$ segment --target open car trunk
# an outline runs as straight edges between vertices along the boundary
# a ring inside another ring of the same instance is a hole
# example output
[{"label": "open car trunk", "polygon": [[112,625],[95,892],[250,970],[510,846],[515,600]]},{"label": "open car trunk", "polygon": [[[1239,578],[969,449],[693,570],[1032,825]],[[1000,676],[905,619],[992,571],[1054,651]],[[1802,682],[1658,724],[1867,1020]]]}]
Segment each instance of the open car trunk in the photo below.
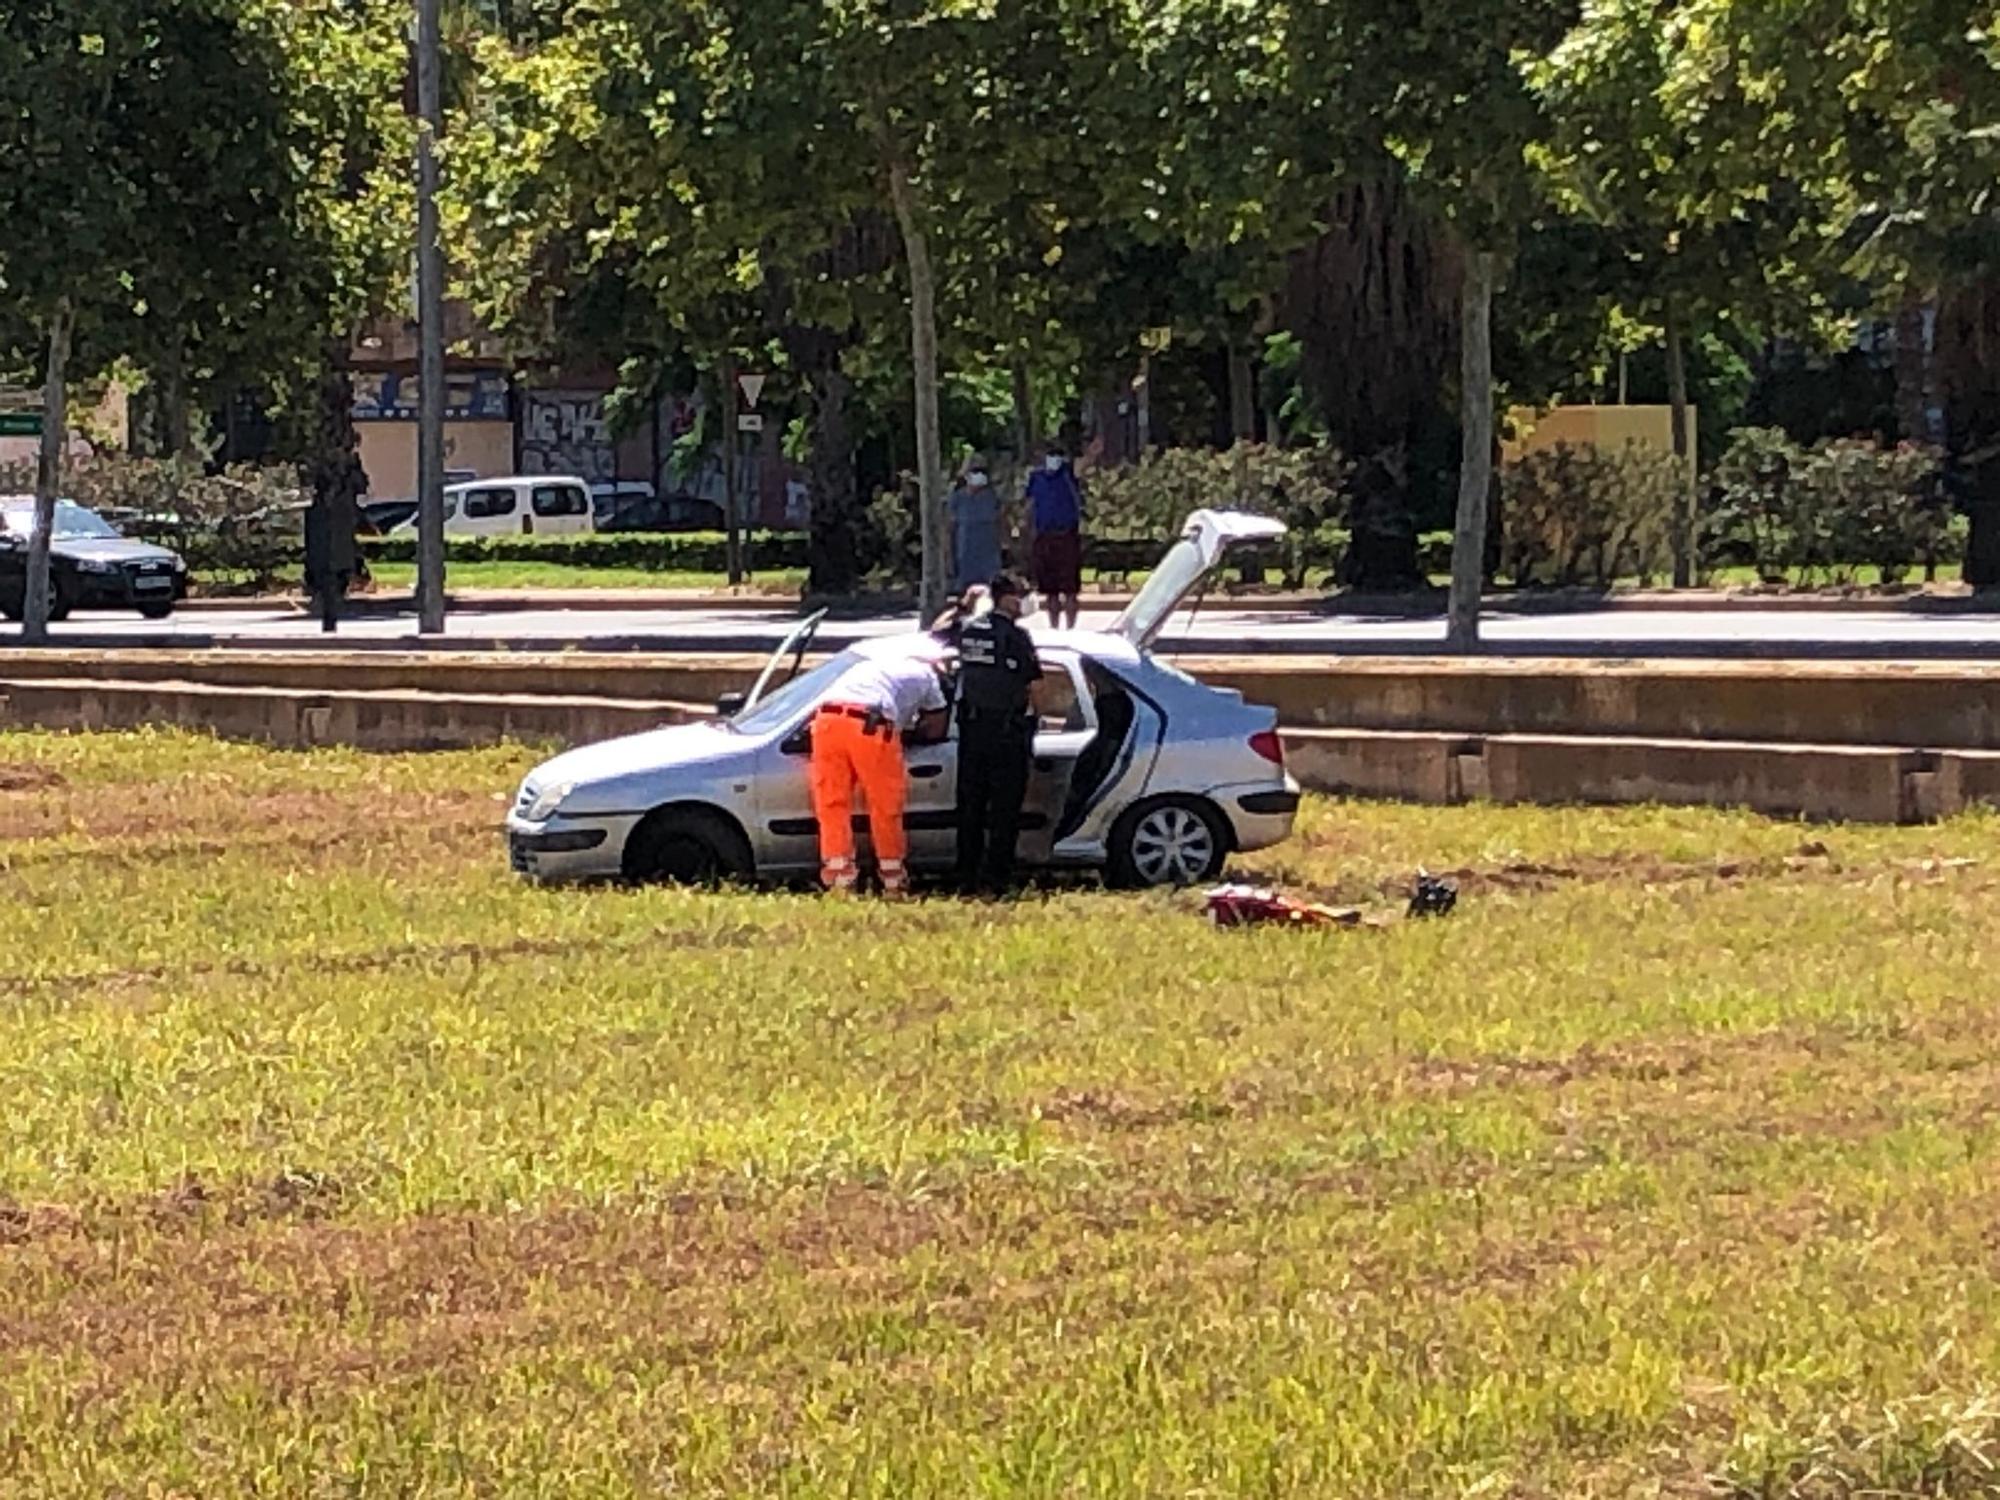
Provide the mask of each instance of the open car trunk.
[{"label": "open car trunk", "polygon": [[1271,541],[1286,534],[1286,525],[1274,519],[1239,512],[1203,510],[1189,516],[1182,534],[1126,608],[1110,626],[1110,633],[1123,637],[1139,649],[1148,649],[1156,640],[1171,618],[1195,596],[1233,547]]}]

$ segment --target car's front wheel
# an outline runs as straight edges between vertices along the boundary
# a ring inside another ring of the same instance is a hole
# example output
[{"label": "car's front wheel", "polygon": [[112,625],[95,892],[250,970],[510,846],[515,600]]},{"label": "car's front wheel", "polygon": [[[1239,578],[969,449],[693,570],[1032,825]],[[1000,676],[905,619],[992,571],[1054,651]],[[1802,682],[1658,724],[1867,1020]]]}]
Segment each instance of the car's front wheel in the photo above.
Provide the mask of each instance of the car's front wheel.
[{"label": "car's front wheel", "polygon": [[1229,850],[1227,831],[1220,814],[1209,804],[1197,798],[1176,798],[1147,801],[1126,812],[1114,827],[1110,843],[1110,879],[1115,886],[1128,889],[1189,886],[1211,880],[1221,872]]},{"label": "car's front wheel", "polygon": [[658,809],[639,824],[628,841],[623,863],[625,877],[634,882],[709,885],[750,874],[754,862],[743,832],[721,814],[702,809],[682,807]]}]

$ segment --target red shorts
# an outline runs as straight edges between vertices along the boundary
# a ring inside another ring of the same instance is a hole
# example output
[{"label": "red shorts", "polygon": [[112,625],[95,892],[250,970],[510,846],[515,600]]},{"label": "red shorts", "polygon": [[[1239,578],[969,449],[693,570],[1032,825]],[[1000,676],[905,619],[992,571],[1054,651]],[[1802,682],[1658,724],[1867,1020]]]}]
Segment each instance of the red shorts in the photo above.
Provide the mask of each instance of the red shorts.
[{"label": "red shorts", "polygon": [[1040,533],[1033,540],[1032,567],[1036,589],[1045,596],[1075,596],[1080,593],[1082,557],[1081,534],[1076,531]]}]

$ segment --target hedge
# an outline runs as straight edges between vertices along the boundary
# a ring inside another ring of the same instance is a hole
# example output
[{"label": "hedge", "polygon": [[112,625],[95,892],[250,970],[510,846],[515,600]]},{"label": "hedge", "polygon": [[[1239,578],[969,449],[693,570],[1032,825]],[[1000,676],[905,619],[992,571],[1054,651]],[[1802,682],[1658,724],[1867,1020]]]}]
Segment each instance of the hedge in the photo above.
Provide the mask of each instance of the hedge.
[{"label": "hedge", "polygon": [[[447,557],[454,562],[545,563],[582,568],[618,568],[657,572],[724,573],[727,568],[727,540],[721,533],[609,533],[554,537],[508,536],[447,539]],[[808,565],[807,538],[800,532],[757,532],[747,536],[750,563],[758,570],[801,569]],[[362,539],[362,550],[370,562],[410,564],[416,562],[417,538],[410,536]]]},{"label": "hedge", "polygon": [[[510,536],[448,539],[448,560],[459,562],[545,563],[582,569],[609,568],[722,575],[726,570],[726,540],[718,533],[635,534],[548,537]],[[1085,537],[1083,566],[1097,574],[1126,575],[1151,571],[1171,543],[1173,538]],[[1292,569],[1305,564],[1319,570],[1337,565],[1345,544],[1345,534],[1329,527],[1292,557],[1275,546],[1247,549],[1239,562],[1253,567],[1260,563]],[[751,564],[758,570],[803,570],[809,566],[807,537],[802,533],[768,532],[750,536]],[[371,563],[414,564],[417,539],[408,536],[361,539],[362,552]],[[1424,563],[1432,571],[1448,571],[1450,536],[1425,536]]]}]

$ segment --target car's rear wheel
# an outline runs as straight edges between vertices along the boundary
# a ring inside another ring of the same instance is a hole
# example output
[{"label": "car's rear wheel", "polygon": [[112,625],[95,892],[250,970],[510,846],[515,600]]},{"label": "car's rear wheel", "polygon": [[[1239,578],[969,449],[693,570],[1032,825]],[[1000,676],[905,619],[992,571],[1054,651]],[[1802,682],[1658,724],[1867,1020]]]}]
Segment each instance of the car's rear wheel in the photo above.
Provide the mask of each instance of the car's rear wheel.
[{"label": "car's rear wheel", "polygon": [[1173,797],[1144,802],[1125,813],[1114,827],[1110,842],[1110,881],[1124,889],[1188,886],[1211,880],[1221,872],[1229,851],[1228,830],[1218,810],[1201,799]]},{"label": "car's rear wheel", "polygon": [[743,832],[721,814],[699,808],[671,807],[657,810],[641,822],[629,838],[624,859],[624,877],[635,882],[689,885],[711,885],[750,874],[754,862]]},{"label": "car's rear wheel", "polygon": [[171,602],[139,605],[139,612],[142,617],[149,620],[162,620],[171,616],[175,607]]}]

